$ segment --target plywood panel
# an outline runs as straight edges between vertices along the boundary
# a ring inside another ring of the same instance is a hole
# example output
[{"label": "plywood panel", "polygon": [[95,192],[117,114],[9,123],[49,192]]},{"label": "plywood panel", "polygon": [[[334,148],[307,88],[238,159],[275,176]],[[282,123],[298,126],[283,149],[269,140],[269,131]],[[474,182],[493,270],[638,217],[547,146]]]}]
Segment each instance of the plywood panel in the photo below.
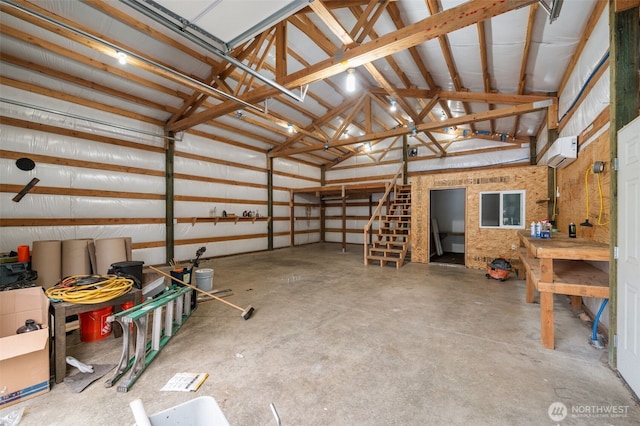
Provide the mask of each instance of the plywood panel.
[{"label": "plywood panel", "polygon": [[412,183],[412,262],[429,263],[429,191],[433,189],[466,188],[466,208],[465,229],[466,264],[468,268],[485,269],[486,263],[497,257],[504,257],[511,260],[516,260],[516,251],[511,246],[519,247],[519,240],[515,229],[488,229],[479,227],[479,206],[480,192],[487,191],[526,190],[525,210],[525,224],[545,218],[547,214],[547,202],[535,202],[547,198],[547,184],[548,168],[544,166],[525,166],[519,167],[435,174],[414,177]]},{"label": "plywood panel", "polygon": [[[609,188],[611,172],[609,141],[609,133],[605,131],[585,148],[580,147],[577,160],[565,168],[557,170],[557,183],[560,195],[557,201],[557,219],[558,229],[563,232],[568,232],[568,226],[571,221],[576,224],[577,236],[586,238],[605,243],[609,243],[609,210],[610,192]],[[605,161],[604,172],[600,174],[600,187],[602,194],[602,215],[600,218],[601,199],[598,187],[598,176],[586,171],[591,169],[594,161]],[[580,226],[587,218],[587,189],[589,205],[588,218],[593,227]],[[587,177],[587,185],[585,185],[585,173]]]}]

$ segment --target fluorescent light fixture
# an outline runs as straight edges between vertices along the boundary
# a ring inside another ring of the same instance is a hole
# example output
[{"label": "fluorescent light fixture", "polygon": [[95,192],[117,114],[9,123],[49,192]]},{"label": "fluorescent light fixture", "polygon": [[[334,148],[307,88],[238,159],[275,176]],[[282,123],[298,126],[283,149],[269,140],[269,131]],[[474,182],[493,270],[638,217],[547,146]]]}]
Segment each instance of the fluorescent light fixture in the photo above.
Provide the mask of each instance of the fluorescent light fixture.
[{"label": "fluorescent light fixture", "polygon": [[391,98],[391,103],[390,110],[391,112],[395,112],[397,111],[397,107],[396,100],[393,98]]},{"label": "fluorescent light fixture", "polygon": [[355,73],[354,69],[351,68],[347,70],[346,86],[346,90],[349,92],[354,92],[356,87],[356,84]]},{"label": "fluorescent light fixture", "polygon": [[127,62],[127,54],[121,51],[117,51],[119,52],[116,52],[116,56],[120,64],[125,65]]}]

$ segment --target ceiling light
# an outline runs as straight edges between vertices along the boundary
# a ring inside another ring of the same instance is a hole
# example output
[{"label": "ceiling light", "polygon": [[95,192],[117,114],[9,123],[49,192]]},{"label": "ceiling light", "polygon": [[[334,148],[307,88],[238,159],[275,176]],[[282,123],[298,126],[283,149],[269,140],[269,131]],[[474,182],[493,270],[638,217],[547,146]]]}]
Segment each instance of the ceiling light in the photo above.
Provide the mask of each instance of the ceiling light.
[{"label": "ceiling light", "polygon": [[347,70],[346,86],[346,90],[349,92],[354,92],[356,88],[355,70],[351,68]]},{"label": "ceiling light", "polygon": [[120,64],[125,65],[127,62],[127,57],[126,53],[119,51],[117,53],[116,51],[116,56]]},{"label": "ceiling light", "polygon": [[288,131],[290,134],[294,133],[294,129],[292,123],[288,123]]},{"label": "ceiling light", "polygon": [[391,102],[390,111],[393,112],[397,111],[396,99],[391,98]]},{"label": "ceiling light", "polygon": [[362,145],[364,152],[368,153],[369,152],[371,151],[371,146],[370,142],[368,142]]}]

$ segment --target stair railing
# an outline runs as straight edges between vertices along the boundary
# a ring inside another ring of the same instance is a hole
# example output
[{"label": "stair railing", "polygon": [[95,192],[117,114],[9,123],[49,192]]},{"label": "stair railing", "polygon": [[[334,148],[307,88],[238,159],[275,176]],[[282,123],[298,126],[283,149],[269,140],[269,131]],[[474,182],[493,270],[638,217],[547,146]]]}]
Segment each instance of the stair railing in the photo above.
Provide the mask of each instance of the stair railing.
[{"label": "stair railing", "polygon": [[377,218],[378,224],[378,233],[381,234],[382,222],[382,207],[388,200],[392,190],[394,198],[395,200],[399,178],[401,182],[404,182],[404,164],[403,162],[391,180],[385,184],[386,189],[384,194],[379,201],[377,206],[370,219],[364,227],[364,264],[368,266],[367,254],[368,256],[368,237],[372,226]]}]

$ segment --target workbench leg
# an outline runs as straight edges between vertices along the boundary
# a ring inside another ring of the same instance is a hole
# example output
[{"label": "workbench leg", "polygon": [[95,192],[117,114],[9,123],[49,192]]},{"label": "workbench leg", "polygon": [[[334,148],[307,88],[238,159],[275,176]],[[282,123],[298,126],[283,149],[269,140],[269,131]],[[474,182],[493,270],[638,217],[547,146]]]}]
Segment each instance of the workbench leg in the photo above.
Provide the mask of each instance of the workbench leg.
[{"label": "workbench leg", "polygon": [[554,349],[554,315],[553,310],[554,298],[554,294],[549,292],[540,292],[540,315],[541,323],[540,321],[541,329],[541,340],[543,347],[550,349]]},{"label": "workbench leg", "polygon": [[55,383],[58,384],[63,382],[66,374],[66,322],[65,309],[54,309],[54,323],[55,369]]},{"label": "workbench leg", "polygon": [[572,308],[573,310],[577,310],[581,309],[582,305],[582,296],[571,296],[571,302]]},{"label": "workbench leg", "polygon": [[534,303],[534,293],[535,285],[533,281],[533,279],[530,273],[526,273],[526,294],[525,292],[526,303]]}]

